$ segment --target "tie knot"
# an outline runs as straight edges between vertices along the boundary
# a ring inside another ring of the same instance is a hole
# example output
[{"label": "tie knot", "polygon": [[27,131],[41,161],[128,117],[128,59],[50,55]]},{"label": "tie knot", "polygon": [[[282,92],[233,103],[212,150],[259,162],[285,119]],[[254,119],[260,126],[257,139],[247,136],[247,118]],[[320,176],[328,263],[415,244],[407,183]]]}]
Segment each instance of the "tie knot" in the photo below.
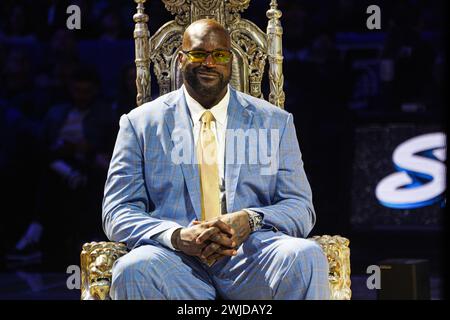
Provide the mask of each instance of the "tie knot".
[{"label": "tie knot", "polygon": [[214,121],[214,117],[212,113],[209,111],[205,111],[201,117],[201,121],[205,124],[210,124],[211,121]]}]

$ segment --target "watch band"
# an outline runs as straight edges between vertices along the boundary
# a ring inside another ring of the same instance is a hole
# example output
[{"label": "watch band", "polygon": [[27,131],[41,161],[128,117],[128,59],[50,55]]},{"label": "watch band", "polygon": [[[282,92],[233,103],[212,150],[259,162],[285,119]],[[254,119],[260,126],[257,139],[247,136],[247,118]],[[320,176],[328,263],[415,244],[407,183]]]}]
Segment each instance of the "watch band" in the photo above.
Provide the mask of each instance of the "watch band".
[{"label": "watch band", "polygon": [[252,232],[261,229],[263,224],[262,221],[262,216],[258,213],[248,210],[246,210],[249,216],[249,221],[250,229]]}]

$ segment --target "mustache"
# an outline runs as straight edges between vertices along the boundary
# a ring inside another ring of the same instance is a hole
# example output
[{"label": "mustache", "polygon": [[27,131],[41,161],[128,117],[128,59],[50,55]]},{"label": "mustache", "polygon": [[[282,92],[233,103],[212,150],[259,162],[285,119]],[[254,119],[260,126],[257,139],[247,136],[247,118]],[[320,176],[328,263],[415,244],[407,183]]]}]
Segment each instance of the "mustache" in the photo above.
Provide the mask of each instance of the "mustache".
[{"label": "mustache", "polygon": [[200,66],[194,69],[195,74],[196,73],[200,72],[211,73],[215,74],[219,76],[221,76],[221,73],[220,73],[216,71],[212,68],[204,67],[205,66]]}]

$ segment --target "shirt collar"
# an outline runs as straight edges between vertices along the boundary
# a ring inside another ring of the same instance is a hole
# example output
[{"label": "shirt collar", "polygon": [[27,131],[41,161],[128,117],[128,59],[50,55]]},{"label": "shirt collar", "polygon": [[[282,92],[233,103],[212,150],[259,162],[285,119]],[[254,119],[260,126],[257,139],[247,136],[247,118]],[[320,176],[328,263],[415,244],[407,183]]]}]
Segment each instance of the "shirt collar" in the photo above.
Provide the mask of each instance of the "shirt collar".
[{"label": "shirt collar", "polygon": [[[227,91],[224,97],[214,106],[210,110],[213,115],[215,119],[219,124],[224,125],[226,120],[227,114],[227,110],[230,98],[230,90],[227,85]],[[202,105],[189,95],[184,85],[182,86],[186,101],[187,105],[191,115],[192,120],[194,124],[199,122],[203,112],[207,110]]]}]

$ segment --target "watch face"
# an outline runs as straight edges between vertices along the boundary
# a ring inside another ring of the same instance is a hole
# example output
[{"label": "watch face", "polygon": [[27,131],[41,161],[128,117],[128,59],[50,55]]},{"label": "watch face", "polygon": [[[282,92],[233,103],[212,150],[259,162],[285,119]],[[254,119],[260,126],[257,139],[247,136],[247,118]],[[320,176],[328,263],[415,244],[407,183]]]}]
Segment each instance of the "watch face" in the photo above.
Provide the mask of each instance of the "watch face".
[{"label": "watch face", "polygon": [[256,214],[255,217],[255,226],[257,227],[261,227],[262,225],[262,217],[258,214]]}]

